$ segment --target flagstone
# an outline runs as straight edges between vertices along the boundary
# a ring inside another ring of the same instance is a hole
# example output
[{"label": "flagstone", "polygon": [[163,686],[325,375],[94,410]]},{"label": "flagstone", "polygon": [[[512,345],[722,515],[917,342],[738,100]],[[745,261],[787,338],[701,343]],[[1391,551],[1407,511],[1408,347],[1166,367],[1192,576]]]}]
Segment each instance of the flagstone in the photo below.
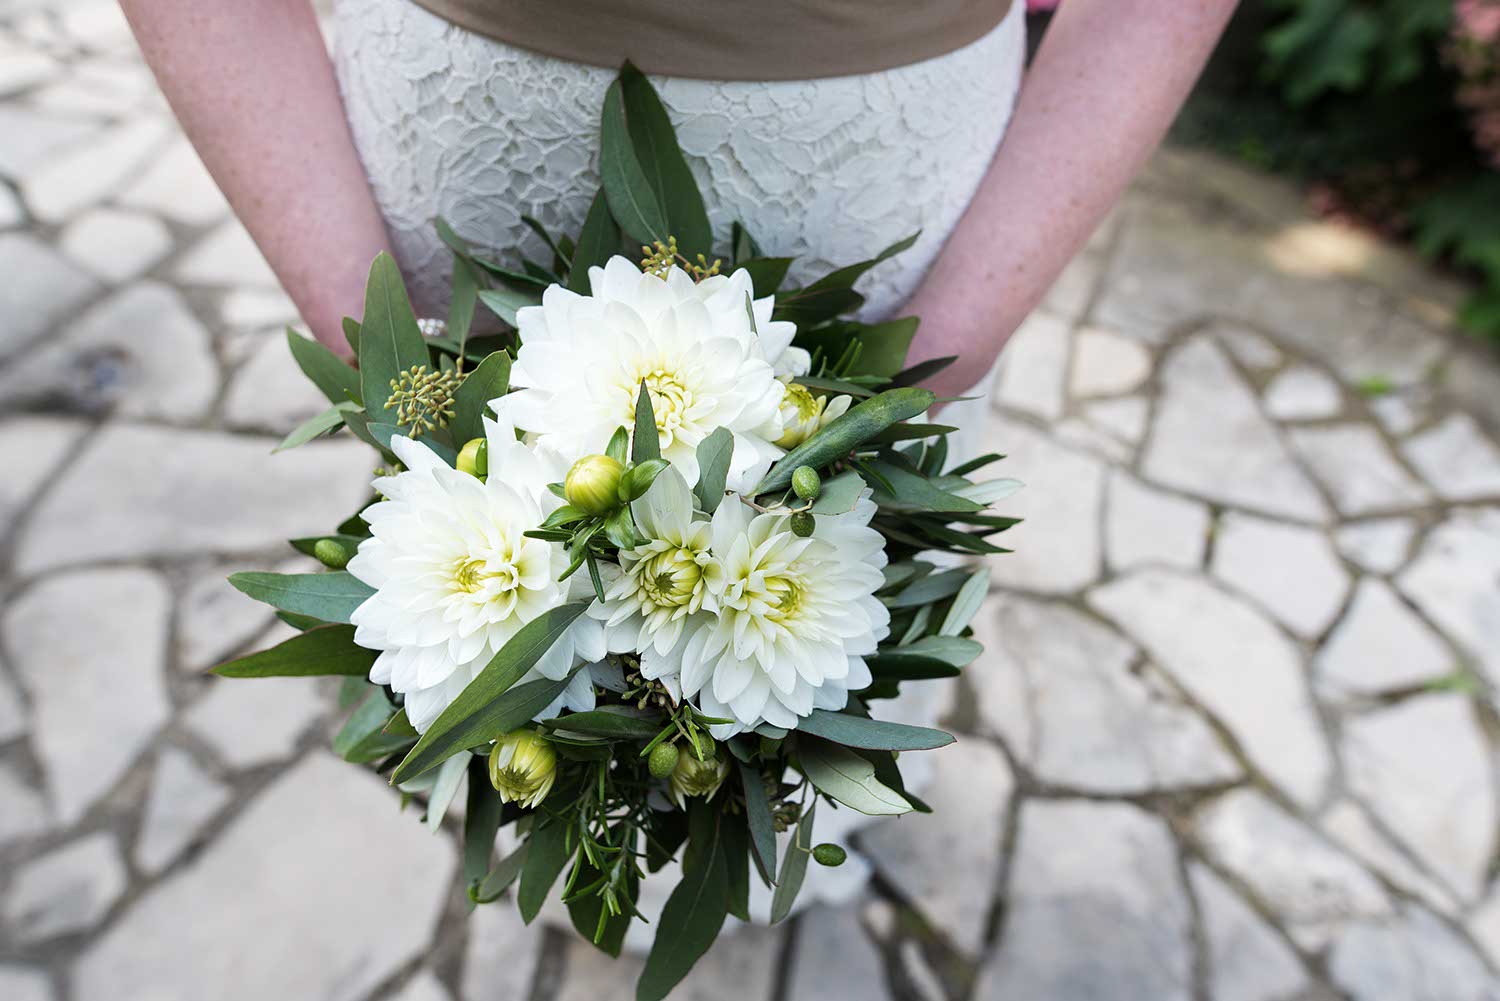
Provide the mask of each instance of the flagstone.
[{"label": "flagstone", "polygon": [[[1024,524],[1013,529],[1006,545],[1014,544],[1015,552],[987,559],[996,585],[1047,593],[1068,593],[1086,586],[1099,576],[1101,559],[1100,516],[1105,467],[1099,459],[1057,443],[1054,439],[1001,415],[996,415],[987,426],[984,451],[994,451],[1008,456],[1002,466],[1011,471],[1025,470],[1026,487],[1003,503],[1005,514],[1025,519]],[[1028,533],[1044,542],[1027,546],[1023,541]]]},{"label": "flagstone", "polygon": [[222,194],[188,141],[179,137],[153,159],[149,167],[119,195],[120,204],[149,211],[155,214],[187,225],[200,226],[218,221],[228,215],[229,207]]},{"label": "flagstone", "polygon": [[143,117],[114,127],[33,170],[22,179],[21,192],[30,212],[45,223],[61,223],[76,213],[105,199],[134,174],[169,135],[168,123],[159,117]]},{"label": "flagstone", "polygon": [[1400,599],[1390,586],[1375,578],[1362,579],[1346,614],[1317,655],[1314,663],[1318,685],[1333,695],[1371,695],[1417,687],[1454,672],[1459,666],[1443,641]]},{"label": "flagstone", "polygon": [[1418,868],[1372,821],[1364,808],[1347,799],[1338,801],[1319,818],[1319,827],[1327,837],[1395,886],[1414,896],[1436,910],[1452,916],[1459,912],[1460,904],[1452,891]]},{"label": "flagstone", "polygon": [[276,277],[242,225],[237,220],[230,220],[211,232],[185,251],[174,271],[175,278],[188,285],[279,287]]},{"label": "flagstone", "polygon": [[[1251,392],[1233,370],[1220,348],[1201,335],[1188,341],[1169,354],[1158,372],[1163,391],[1145,448],[1142,470],[1145,478],[1215,501],[1305,521],[1326,521],[1326,505],[1288,453],[1270,422],[1262,415]],[[1203,420],[1206,413],[1215,415],[1212,421]]]},{"label": "flagstone", "polygon": [[1469,414],[1452,414],[1436,426],[1408,440],[1403,447],[1406,457],[1439,494],[1449,500],[1463,501],[1500,496],[1500,448],[1481,431],[1476,421]]},{"label": "flagstone", "polygon": [[4,803],[4,809],[0,809],[0,848],[13,841],[28,839],[47,832],[52,826],[47,807],[40,793],[21,781],[11,769],[0,767],[0,803]]},{"label": "flagstone", "polygon": [[1412,564],[1397,577],[1397,587],[1412,600],[1436,626],[1461,645],[1493,684],[1500,684],[1500,586],[1496,580],[1496,567],[1500,567],[1500,509],[1455,510],[1429,533]]},{"label": "flagstone", "polygon": [[[27,504],[69,454],[86,430],[84,422],[48,417],[20,416],[0,421],[0,461],[6,472],[0,479],[0,526],[14,526],[27,508]],[[4,726],[0,723],[0,740],[4,739]],[[4,711],[0,709],[0,719],[4,718]]]},{"label": "flagstone", "polygon": [[8,657],[31,698],[31,745],[42,765],[53,808],[64,825],[76,822],[97,799],[111,791],[169,716],[170,706],[163,676],[170,598],[159,575],[142,569],[114,568],[84,570],[51,576],[28,589],[8,607],[4,620]]},{"label": "flagstone", "polygon": [[1001,406],[1050,420],[1061,416],[1064,404],[1064,385],[1067,374],[1070,328],[1066,321],[1043,312],[1035,312],[1027,319],[1006,344],[998,372],[995,400]]},{"label": "flagstone", "polygon": [[1322,531],[1230,511],[1221,518],[1216,535],[1212,565],[1214,575],[1256,602],[1295,634],[1305,639],[1315,638],[1328,628],[1342,607],[1349,590],[1350,577]]},{"label": "flagstone", "polygon": [[1179,877],[1177,850],[1163,820],[1125,803],[1029,800],[1021,807],[1018,839],[1000,942],[983,967],[973,995],[979,1001],[1007,1001],[1014,998],[1108,998],[1112,1001],[1186,1001],[1193,996],[1189,905]]},{"label": "flagstone", "polygon": [[96,832],[73,841],[17,868],[4,903],[4,919],[10,933],[18,943],[30,944],[85,931],[98,924],[127,888],[127,874],[114,837],[106,832]]},{"label": "flagstone", "polygon": [[307,419],[328,409],[330,402],[302,373],[291,354],[285,337],[278,332],[260,337],[256,347],[232,379],[224,403],[224,420],[228,426],[253,430],[268,430],[284,435]]},{"label": "flagstone", "polygon": [[1075,397],[1112,396],[1132,391],[1143,383],[1151,372],[1151,357],[1138,341],[1124,337],[1105,328],[1086,327],[1077,332],[1074,343],[1070,385],[1071,392]]},{"label": "flagstone", "polygon": [[158,756],[134,854],[136,864],[149,875],[159,873],[193,842],[199,832],[231,799],[230,789],[204,772],[188,752],[167,746]]},{"label": "flagstone", "polygon": [[1492,965],[1500,966],[1500,880],[1493,884],[1485,901],[1470,915],[1467,925],[1468,930],[1476,942],[1488,957]]},{"label": "flagstone", "polygon": [[[82,562],[150,556],[179,557],[202,553],[254,552],[284,545],[285,539],[323,533],[359,508],[367,498],[373,454],[365,445],[347,438],[271,455],[275,439],[115,424],[94,435],[36,513],[17,551],[16,564],[23,573]],[[97,484],[111,483],[110,505],[99,505]],[[141,457],[149,457],[151,476],[140,475]]]},{"label": "flagstone", "polygon": [[545,930],[540,922],[527,925],[523,922],[512,899],[506,898],[494,903],[477,907],[467,918],[467,943],[462,965],[460,989],[463,1001],[495,1001],[499,999],[521,999],[530,997]]},{"label": "flagstone", "polygon": [[1342,405],[1341,393],[1337,383],[1312,366],[1301,365],[1284,370],[1276,375],[1266,389],[1264,395],[1267,412],[1273,417],[1282,420],[1306,420],[1330,417],[1338,413]]},{"label": "flagstone", "polygon": [[18,966],[0,965],[0,997],[4,997],[7,1001],[53,1001],[54,995],[47,975],[40,970],[30,969]]},{"label": "flagstone", "polygon": [[110,208],[97,208],[89,211],[71,221],[58,238],[62,251],[93,274],[108,282],[119,283],[139,276],[160,260],[172,248],[172,239],[166,227],[156,218],[141,213]]},{"label": "flagstone", "polygon": [[1243,367],[1254,370],[1268,370],[1277,368],[1284,361],[1284,355],[1274,343],[1263,335],[1236,324],[1220,324],[1213,329],[1215,337]]},{"label": "flagstone", "polygon": [[[177,617],[177,638],[180,668],[195,675],[214,666],[236,653],[270,625],[275,615],[270,607],[247,597],[232,586],[227,579],[232,572],[256,568],[241,562],[210,565],[195,573],[189,581],[179,603]],[[273,567],[267,564],[264,568],[283,572],[308,572],[317,568],[315,563],[300,560]]]},{"label": "flagstone", "polygon": [[[671,994],[672,1001],[722,1001],[730,984],[735,1001],[769,1001],[775,986],[782,937],[779,929],[738,927],[720,937]],[[635,983],[643,967],[643,959],[628,954],[615,960],[572,935],[566,948],[566,962],[554,1001],[630,1001],[636,997]]]},{"label": "flagstone", "polygon": [[1288,431],[1294,448],[1329,492],[1338,510],[1346,516],[1358,516],[1418,506],[1430,501],[1430,492],[1396,462],[1376,431],[1365,424],[1347,424],[1338,426],[1295,428]]},{"label": "flagstone", "polygon": [[443,983],[431,970],[424,968],[417,971],[400,990],[389,996],[389,1001],[452,1001],[452,997]]},{"label": "flagstone", "polygon": [[76,309],[97,291],[98,283],[85,272],[33,237],[22,233],[0,234],[0,273],[7,277],[0,285],[0,355],[6,355],[34,340]]},{"label": "flagstone", "polygon": [[9,679],[3,668],[3,662],[0,662],[0,744],[10,741],[25,734],[28,729],[26,709],[20,692]]},{"label": "flagstone", "polygon": [[1489,1001],[1500,996],[1500,979],[1490,972],[1466,942],[1432,915],[1418,907],[1407,906],[1394,918],[1354,922],[1344,933],[1329,955],[1328,967],[1332,980],[1353,1001]]},{"label": "flagstone", "polygon": [[210,983],[217,1001],[264,1001],[269,998],[314,998],[357,1001],[427,951],[449,893],[457,852],[448,838],[432,836],[411,814],[398,811],[398,799],[381,778],[316,751],[278,777],[250,803],[199,856],[147,890],[124,915],[87,948],[73,969],[72,984],[77,996],[129,1001],[197,1001]]},{"label": "flagstone", "polygon": [[97,122],[62,114],[42,112],[14,104],[0,104],[0,134],[6,135],[6,143],[0,146],[0,176],[22,181],[42,164],[60,155],[71,146],[80,143],[102,131]]},{"label": "flagstone", "polygon": [[1250,888],[1275,917],[1277,922],[1301,947],[1316,951],[1337,938],[1342,927],[1351,920],[1388,915],[1393,909],[1388,897],[1370,874],[1305,824],[1286,813],[1256,789],[1231,790],[1203,807],[1195,818],[1196,836],[1210,860]]},{"label": "flagstone", "polygon": [[1141,654],[1131,643],[1095,620],[1067,606],[1002,595],[983,609],[973,626],[986,651],[967,673],[984,726],[1002,738],[1013,756],[1041,782],[1072,790],[1103,794],[1126,794],[1230,782],[1242,777],[1239,765],[1223,750],[1213,732],[1196,712],[1168,694],[1160,680],[1131,671]]},{"label": "flagstone", "polygon": [[798,923],[798,939],[788,977],[787,998],[846,998],[864,1001],[889,1001],[892,995],[885,978],[883,957],[862,928],[856,910],[852,908],[820,906],[806,911]]},{"label": "flagstone", "polygon": [[1394,572],[1405,562],[1417,529],[1416,522],[1406,518],[1387,518],[1346,524],[1338,529],[1335,538],[1339,550],[1345,557],[1371,573],[1386,574]]},{"label": "flagstone", "polygon": [[1188,866],[1189,883],[1197,900],[1205,939],[1209,954],[1209,991],[1213,1001],[1280,1001],[1295,996],[1307,983],[1307,975],[1297,955],[1256,912],[1210,869],[1195,861]]},{"label": "flagstone", "polygon": [[1211,526],[1209,509],[1204,504],[1151,487],[1125,471],[1116,469],[1110,473],[1106,503],[1106,553],[1109,566],[1117,572],[1150,565],[1196,568],[1202,566]]},{"label": "flagstone", "polygon": [[1123,397],[1089,402],[1083,408],[1085,418],[1097,427],[1127,443],[1134,445],[1139,444],[1145,434],[1149,415],[1149,404],[1143,397]]},{"label": "flagstone", "polygon": [[999,852],[1003,823],[1015,782],[1004,757],[992,745],[979,738],[962,738],[957,746],[934,755],[932,783],[919,793],[934,810],[931,814],[913,813],[880,822],[861,835],[860,845],[877,867],[953,946],[974,957],[981,953],[1000,862]]},{"label": "flagstone", "polygon": [[1480,897],[1496,843],[1497,817],[1490,749],[1480,731],[1468,698],[1456,693],[1426,695],[1344,721],[1342,751],[1350,790],[1435,873],[1469,902]]},{"label": "flagstone", "polygon": [[0,229],[7,229],[19,225],[25,218],[24,210],[20,201],[10,188],[0,182]]},{"label": "flagstone", "polygon": [[1087,602],[1150,652],[1155,662],[1199,704],[1226,727],[1258,769],[1300,805],[1311,806],[1320,801],[1333,770],[1332,756],[1305,684],[1301,655],[1294,645],[1245,601],[1225,594],[1195,574],[1145,569],[1089,591]]},{"label": "flagstone", "polygon": [[263,678],[250,681],[215,677],[208,680],[208,693],[188,710],[183,718],[188,728],[217,751],[221,759],[233,768],[246,769],[287,759],[295,752],[301,737],[329,708],[316,678]]}]

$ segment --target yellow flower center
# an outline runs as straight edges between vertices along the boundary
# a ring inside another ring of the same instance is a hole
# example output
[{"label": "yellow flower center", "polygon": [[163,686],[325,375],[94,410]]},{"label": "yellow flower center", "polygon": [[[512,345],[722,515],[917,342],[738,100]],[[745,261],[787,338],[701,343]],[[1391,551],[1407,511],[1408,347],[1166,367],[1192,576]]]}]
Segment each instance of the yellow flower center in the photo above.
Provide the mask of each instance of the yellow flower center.
[{"label": "yellow flower center", "polygon": [[516,568],[509,561],[493,564],[488,560],[477,558],[470,558],[456,562],[452,573],[451,585],[454,590],[472,594],[480,590],[489,580],[498,580],[498,589],[503,592],[512,590],[517,586],[519,577]]},{"label": "yellow flower center", "polygon": [[789,405],[795,408],[796,416],[799,421],[804,421],[818,417],[822,409],[819,400],[803,385],[796,383],[791,383],[787,385],[784,405]]},{"label": "yellow flower center", "polygon": [[641,593],[651,602],[661,607],[677,607],[689,603],[701,579],[702,572],[691,551],[681,548],[666,550],[640,562],[635,569],[639,576]]}]

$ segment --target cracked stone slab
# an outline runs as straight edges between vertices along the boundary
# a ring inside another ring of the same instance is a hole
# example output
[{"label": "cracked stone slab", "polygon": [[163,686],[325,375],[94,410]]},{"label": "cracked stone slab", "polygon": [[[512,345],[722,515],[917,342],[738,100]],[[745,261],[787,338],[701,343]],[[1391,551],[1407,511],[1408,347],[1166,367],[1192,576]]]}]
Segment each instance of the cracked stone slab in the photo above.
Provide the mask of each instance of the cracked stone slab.
[{"label": "cracked stone slab", "polygon": [[121,568],[79,571],[50,577],[28,590],[10,606],[4,619],[9,658],[32,701],[32,747],[42,764],[54,808],[64,825],[77,821],[99,797],[107,795],[169,716],[170,707],[163,676],[170,597],[159,575],[145,570]]},{"label": "cracked stone slab", "polygon": [[1496,577],[1496,567],[1500,567],[1500,509],[1456,510],[1429,533],[1413,563],[1397,578],[1397,587],[1452,639],[1465,648],[1492,683],[1500,684],[1500,583]]},{"label": "cracked stone slab", "polygon": [[1210,869],[1195,861],[1188,866],[1189,883],[1198,902],[1203,930],[1209,953],[1209,990],[1213,1001],[1280,1001],[1294,996],[1308,984],[1308,978],[1297,955],[1256,912]]},{"label": "cracked stone slab", "polygon": [[1497,816],[1490,762],[1491,754],[1468,699],[1458,693],[1424,695],[1344,721],[1342,747],[1349,787],[1392,832],[1466,900],[1473,901],[1481,895],[1495,843]]},{"label": "cracked stone slab", "polygon": [[90,139],[28,174],[21,183],[22,197],[33,215],[44,222],[61,223],[80,211],[105,199],[137,171],[170,133],[166,120],[152,117],[131,120]]},{"label": "cracked stone slab", "polygon": [[823,998],[840,997],[870,1001],[890,1001],[891,992],[883,973],[883,957],[864,931],[854,908],[821,906],[807,910],[798,923],[798,940],[788,978],[787,998]]},{"label": "cracked stone slab", "polygon": [[1156,663],[1229,730],[1254,764],[1290,797],[1306,807],[1318,803],[1333,771],[1332,754],[1305,686],[1301,653],[1284,635],[1246,602],[1227,595],[1197,575],[1147,569],[1089,591],[1088,602],[1151,653]]},{"label": "cracked stone slab", "polygon": [[1500,980],[1490,973],[1468,944],[1432,915],[1417,907],[1405,907],[1400,914],[1383,921],[1358,921],[1348,928],[1330,953],[1328,968],[1334,983],[1354,1001],[1493,1001],[1500,996]]},{"label": "cracked stone slab", "polygon": [[1500,966],[1500,881],[1491,886],[1489,896],[1471,915],[1467,925],[1469,932],[1493,965]]},{"label": "cracked stone slab", "polygon": [[1329,492],[1342,515],[1354,517],[1419,506],[1431,500],[1430,492],[1396,462],[1377,432],[1367,424],[1350,424],[1325,427],[1294,428],[1288,432],[1294,447]]},{"label": "cracked stone slab", "polygon": [[1145,435],[1149,416],[1149,404],[1144,398],[1136,396],[1093,401],[1083,407],[1085,419],[1101,430],[1130,445],[1138,445]]},{"label": "cracked stone slab", "polygon": [[1452,673],[1458,666],[1449,650],[1438,635],[1410,610],[1389,585],[1377,579],[1363,578],[1346,615],[1317,654],[1314,662],[1318,685],[1333,696],[1370,695],[1413,688]]},{"label": "cracked stone slab", "polygon": [[1308,640],[1322,633],[1333,623],[1351,587],[1349,575],[1324,534],[1318,530],[1228,511],[1219,522],[1212,564],[1214,576],[1253,599],[1296,635]]},{"label": "cracked stone slab", "polygon": [[155,217],[141,213],[110,208],[97,208],[75,218],[61,233],[58,244],[65,254],[98,278],[116,284],[138,277],[160,260],[172,248],[172,238],[165,226]]},{"label": "cracked stone slab", "polygon": [[216,749],[222,759],[233,768],[246,769],[287,759],[295,752],[299,739],[329,709],[316,678],[262,678],[246,683],[241,679],[214,678],[209,681],[209,693],[185,712],[184,721],[189,729]]},{"label": "cracked stone slab", "polygon": [[425,968],[420,970],[397,992],[389,996],[389,1001],[452,1001],[451,995],[438,977],[430,970]]},{"label": "cracked stone slab", "polygon": [[1186,1001],[1193,996],[1189,905],[1178,874],[1177,850],[1163,820],[1124,803],[1028,800],[1021,809],[1019,833],[1000,944],[982,968],[973,996],[979,1001],[1006,1001],[1023,998],[1108,998],[1112,1001]]},{"label": "cracked stone slab", "polygon": [[1459,904],[1452,891],[1418,869],[1372,822],[1363,808],[1349,800],[1341,800],[1333,805],[1319,820],[1320,829],[1332,840],[1397,887],[1423,901],[1441,913],[1455,915],[1459,910]]},{"label": "cracked stone slab", "polygon": [[146,211],[187,225],[200,226],[215,222],[228,214],[228,204],[189,142],[184,138],[177,138],[164,152],[154,158],[150,167],[123,191],[119,199],[121,204]]},{"label": "cracked stone slab", "polygon": [[1145,381],[1151,370],[1151,357],[1139,342],[1103,328],[1088,327],[1079,331],[1075,338],[1069,389],[1074,397],[1112,396],[1133,391]]},{"label": "cracked stone slab", "polygon": [[[361,506],[368,496],[374,453],[352,438],[316,443],[272,456],[275,439],[125,425],[109,425],[92,437],[69,470],[52,489],[18,548],[16,563],[22,573],[94,560],[255,551],[283,544],[287,538],[324,533]],[[111,503],[102,509],[98,502],[98,483],[111,484]],[[214,517],[184,517],[184,513],[212,512]],[[142,457],[150,457],[149,476],[141,468]]]},{"label": "cracked stone slab", "polygon": [[1006,345],[998,371],[995,398],[996,404],[1053,421],[1062,415],[1064,404],[1064,383],[1067,376],[1070,328],[1065,320],[1037,311],[1026,319]]},{"label": "cracked stone slab", "polygon": [[1335,939],[1347,921],[1391,914],[1392,906],[1384,891],[1368,872],[1305,824],[1289,815],[1255,789],[1240,789],[1226,793],[1200,810],[1196,818],[1196,837],[1209,858],[1248,886],[1275,916],[1278,922],[1300,946],[1316,951]]},{"label": "cracked stone slab", "polygon": [[259,343],[232,379],[224,403],[224,421],[231,427],[285,434],[309,418],[329,409],[328,400],[302,373],[291,354],[285,337],[278,331],[258,338]]},{"label": "cracked stone slab", "polygon": [[[0,479],[0,526],[13,526],[27,507],[27,502],[66,458],[88,428],[83,422],[49,417],[21,416],[0,421],[0,461],[7,473]],[[4,739],[2,726],[0,739]]]},{"label": "cracked stone slab", "polygon": [[910,814],[874,825],[861,836],[860,845],[878,869],[897,886],[950,942],[972,956],[981,952],[1000,862],[999,854],[1002,823],[1015,782],[1004,757],[993,746],[978,738],[964,738],[947,753],[934,755],[932,784],[920,794],[933,808],[933,814]]},{"label": "cracked stone slab", "polygon": [[117,1001],[198,1001],[204,984],[212,984],[216,1001],[264,1001],[269,998],[315,998],[357,1001],[428,949],[456,867],[456,851],[448,838],[434,837],[409,814],[399,813],[396,799],[380,778],[316,751],[263,790],[198,858],[154,885],[84,953],[73,968],[73,986],[79,997],[108,997]]},{"label": "cracked stone slab", "polygon": [[[1169,353],[1160,368],[1161,394],[1153,427],[1146,443],[1142,468],[1145,478],[1206,499],[1303,521],[1324,522],[1329,515],[1324,501],[1291,458],[1273,425],[1262,415],[1255,398],[1212,339],[1199,335]],[[1206,422],[1203,415],[1212,413],[1215,419]]]},{"label": "cracked stone slab", "polygon": [[0,846],[19,840],[30,838],[47,832],[52,827],[48,809],[39,792],[22,782],[10,769],[0,767],[0,803],[4,803],[4,809],[0,811]]},{"label": "cracked stone slab", "polygon": [[1109,565],[1118,572],[1144,566],[1171,566],[1191,569],[1202,565],[1210,529],[1210,514],[1207,506],[1151,487],[1125,471],[1116,469],[1110,472],[1106,502],[1106,554]]},{"label": "cracked stone slab", "polygon": [[96,281],[49,246],[24,233],[0,234],[0,273],[7,277],[0,285],[0,355],[6,354],[33,340],[71,314],[98,290]]},{"label": "cracked stone slab", "polygon": [[0,965],[0,996],[10,1001],[53,1001],[54,996],[48,976],[43,972],[18,966]]},{"label": "cracked stone slab", "polygon": [[70,148],[84,143],[102,130],[98,122],[78,117],[38,111],[13,104],[0,104],[0,134],[6,135],[6,143],[0,147],[0,176],[19,181],[28,176],[41,165],[60,156]]},{"label": "cracked stone slab", "polygon": [[10,680],[4,671],[0,669],[0,743],[4,743],[24,735],[29,729],[26,707],[20,692]]},{"label": "cracked stone slab", "polygon": [[205,416],[219,391],[219,372],[208,334],[173,288],[148,281],[122,289],[65,326],[60,337],[0,372],[0,393],[13,398],[79,413],[92,414],[113,410],[118,416],[191,421]]},{"label": "cracked stone slab", "polygon": [[1225,783],[1242,777],[1241,767],[1221,747],[1215,734],[1195,711],[1169,695],[1161,681],[1131,672],[1139,652],[1118,634],[1068,606],[1004,597],[991,600],[973,625],[986,651],[968,676],[975,689],[980,715],[987,727],[1004,739],[1009,750],[1041,781],[1070,789],[1101,794],[1126,794]]},{"label": "cracked stone slab", "polygon": [[527,926],[522,920],[512,899],[506,898],[494,903],[477,907],[468,917],[468,939],[462,965],[461,992],[463,1001],[493,1001],[498,998],[529,998],[545,930],[539,922]]},{"label": "cracked stone slab", "polygon": [[205,773],[187,752],[169,747],[160,752],[134,853],[136,864],[148,874],[158,874],[191,844],[199,832],[230,800],[230,790]]},{"label": "cracked stone slab", "polygon": [[1299,365],[1284,370],[1276,375],[1265,389],[1264,396],[1266,410],[1274,419],[1291,421],[1320,419],[1336,415],[1342,407],[1342,396],[1338,384],[1318,370],[1308,365]]},{"label": "cracked stone slab", "polygon": [[237,220],[230,220],[210,233],[184,252],[174,271],[176,279],[188,285],[280,287],[276,277],[243,226]]},{"label": "cracked stone slab", "polygon": [[18,867],[4,903],[5,920],[15,941],[28,944],[85,931],[97,925],[126,889],[127,875],[115,838],[106,832],[97,832],[78,839]]},{"label": "cracked stone slab", "polygon": [[179,603],[177,615],[177,638],[180,668],[189,673],[199,673],[219,664],[241,650],[275,621],[273,611],[266,605],[249,598],[234,588],[227,579],[232,572],[261,568],[284,573],[317,571],[317,563],[299,558],[273,566],[268,563],[252,566],[243,561],[230,564],[215,563],[193,573]]},{"label": "cracked stone slab", "polygon": [[1407,518],[1386,518],[1347,524],[1338,529],[1335,538],[1340,552],[1347,558],[1368,572],[1382,574],[1393,573],[1405,562],[1417,529],[1416,522]]},{"label": "cracked stone slab", "polygon": [[1441,496],[1448,500],[1461,501],[1500,497],[1500,448],[1481,431],[1476,421],[1467,414],[1453,414],[1436,426],[1408,440],[1402,447],[1406,457]]},{"label": "cracked stone slab", "polygon": [[[735,1001],[770,1001],[775,983],[782,937],[779,929],[739,926],[724,933],[671,993],[672,1001],[722,1001],[730,984]],[[574,936],[568,943],[565,970],[553,1001],[632,1001],[635,997],[635,983],[644,964],[643,959],[629,955],[614,959]]]},{"label": "cracked stone slab", "polygon": [[1008,456],[1006,463],[1027,473],[1026,488],[1007,500],[1007,513],[1027,520],[1011,532],[1034,531],[1036,540],[1047,540],[1026,546],[1018,535],[1014,553],[988,560],[995,584],[1046,593],[1069,593],[1091,584],[1100,574],[1101,550],[1099,510],[1103,495],[1105,465],[1095,457],[1067,447],[1019,423],[996,415],[985,430],[987,446],[981,451],[995,451]]}]

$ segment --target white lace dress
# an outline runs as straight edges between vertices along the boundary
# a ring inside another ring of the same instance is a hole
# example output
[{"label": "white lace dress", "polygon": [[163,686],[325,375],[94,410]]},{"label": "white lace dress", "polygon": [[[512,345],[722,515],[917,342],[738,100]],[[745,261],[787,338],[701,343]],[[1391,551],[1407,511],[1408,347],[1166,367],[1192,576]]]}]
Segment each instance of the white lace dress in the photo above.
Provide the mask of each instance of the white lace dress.
[{"label": "white lace dress", "polygon": [[[742,221],[769,255],[797,257],[788,279],[795,284],[863,259],[920,229],[916,246],[864,276],[865,318],[889,316],[909,297],[968,204],[1004,132],[1020,83],[1025,56],[1023,4],[1017,2],[1000,26],[971,45],[934,59],[872,74],[801,81],[752,82],[653,77],[705,199],[719,245],[727,244],[731,222]],[[336,65],[354,137],[420,314],[444,316],[448,294],[448,253],[435,234],[432,220],[441,214],[463,237],[499,255],[519,246],[541,260],[543,245],[520,221],[529,214],[553,231],[577,232],[599,183],[595,165],[601,102],[615,71],[572,63],[516,48],[452,25],[407,0],[338,0],[334,25]],[[853,854],[839,870],[813,866],[802,899],[838,900],[862,887],[869,868]],[[942,686],[930,683],[877,710],[881,716],[932,725],[939,710]],[[824,810],[819,817],[817,838],[837,842],[865,818],[848,810]],[[661,904],[675,879],[647,881],[641,904],[648,914]],[[956,404],[944,413],[946,420],[978,420],[984,405]],[[921,768],[921,755],[906,755],[902,770]]]}]

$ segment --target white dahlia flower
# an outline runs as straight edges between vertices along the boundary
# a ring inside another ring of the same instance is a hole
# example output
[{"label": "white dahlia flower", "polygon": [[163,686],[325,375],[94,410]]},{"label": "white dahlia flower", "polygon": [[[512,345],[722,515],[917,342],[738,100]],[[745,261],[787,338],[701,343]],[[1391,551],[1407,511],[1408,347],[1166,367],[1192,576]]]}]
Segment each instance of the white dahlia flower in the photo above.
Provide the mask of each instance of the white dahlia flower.
[{"label": "white dahlia flower", "polygon": [[826,395],[817,395],[801,384],[788,382],[781,406],[784,431],[782,437],[775,442],[779,447],[789,450],[801,444],[824,426],[848,411],[853,399],[847,395],[838,395],[830,401]]},{"label": "white dahlia flower", "polygon": [[849,692],[862,689],[872,682],[864,658],[875,653],[878,642],[889,633],[889,612],[873,594],[885,582],[881,570],[887,560],[880,534],[868,526],[876,505],[865,496],[849,514],[818,517],[813,536],[801,539],[791,531],[788,515],[756,514],[732,497],[720,505],[712,520],[712,551],[723,563],[724,583],[715,591],[719,614],[704,618],[675,652],[683,696],[696,698],[703,713],[737,721],[711,728],[719,740],[764,723],[791,729],[815,708],[836,710],[845,707]]},{"label": "white dahlia flower", "polygon": [[640,385],[647,385],[653,407],[661,452],[692,484],[697,478],[696,446],[717,428],[724,427],[735,435],[729,487],[748,488],[782,452],[772,444],[784,434],[779,407],[785,391],[777,373],[806,371],[807,353],[789,346],[796,326],[769,320],[775,302],[771,296],[752,303],[757,323],[752,328],[745,301],[753,292],[747,271],[698,281],[674,266],[662,277],[643,272],[626,257],[613,257],[604,268],[590,268],[591,296],[582,296],[556,285],[546,289],[541,306],[523,308],[517,315],[521,346],[511,373],[512,393],[491,404],[534,438],[571,459],[603,451],[614,431],[623,425],[633,435],[635,407]]},{"label": "white dahlia flower", "polygon": [[[362,512],[372,531],[348,565],[347,571],[377,590],[351,616],[358,645],[382,651],[370,671],[370,680],[404,694],[408,719],[419,732],[424,731],[520,628],[546,610],[593,593],[585,574],[557,582],[569,563],[562,545],[524,537],[561,503],[545,486],[562,478],[568,463],[546,448],[531,449],[517,441],[513,426],[487,420],[488,480],[452,469],[423,444],[397,436],[391,446],[407,470],[374,481],[383,499]],[[539,678],[562,679],[578,661],[596,662],[605,655],[601,623],[582,615],[519,683]],[[591,672],[581,670],[560,698],[537,718],[555,715],[561,708],[586,709],[594,707]]]},{"label": "white dahlia flower", "polygon": [[648,492],[630,505],[637,532],[647,540],[636,548],[620,551],[620,572],[606,588],[606,602],[591,607],[590,614],[604,621],[607,645],[611,651],[641,653],[643,675],[651,680],[675,671],[675,663],[666,659],[681,638],[685,626],[700,613],[714,613],[719,608],[712,592],[723,583],[723,568],[711,552],[712,530],[708,519],[695,520],[694,499],[683,476],[671,466],[658,475]]}]

